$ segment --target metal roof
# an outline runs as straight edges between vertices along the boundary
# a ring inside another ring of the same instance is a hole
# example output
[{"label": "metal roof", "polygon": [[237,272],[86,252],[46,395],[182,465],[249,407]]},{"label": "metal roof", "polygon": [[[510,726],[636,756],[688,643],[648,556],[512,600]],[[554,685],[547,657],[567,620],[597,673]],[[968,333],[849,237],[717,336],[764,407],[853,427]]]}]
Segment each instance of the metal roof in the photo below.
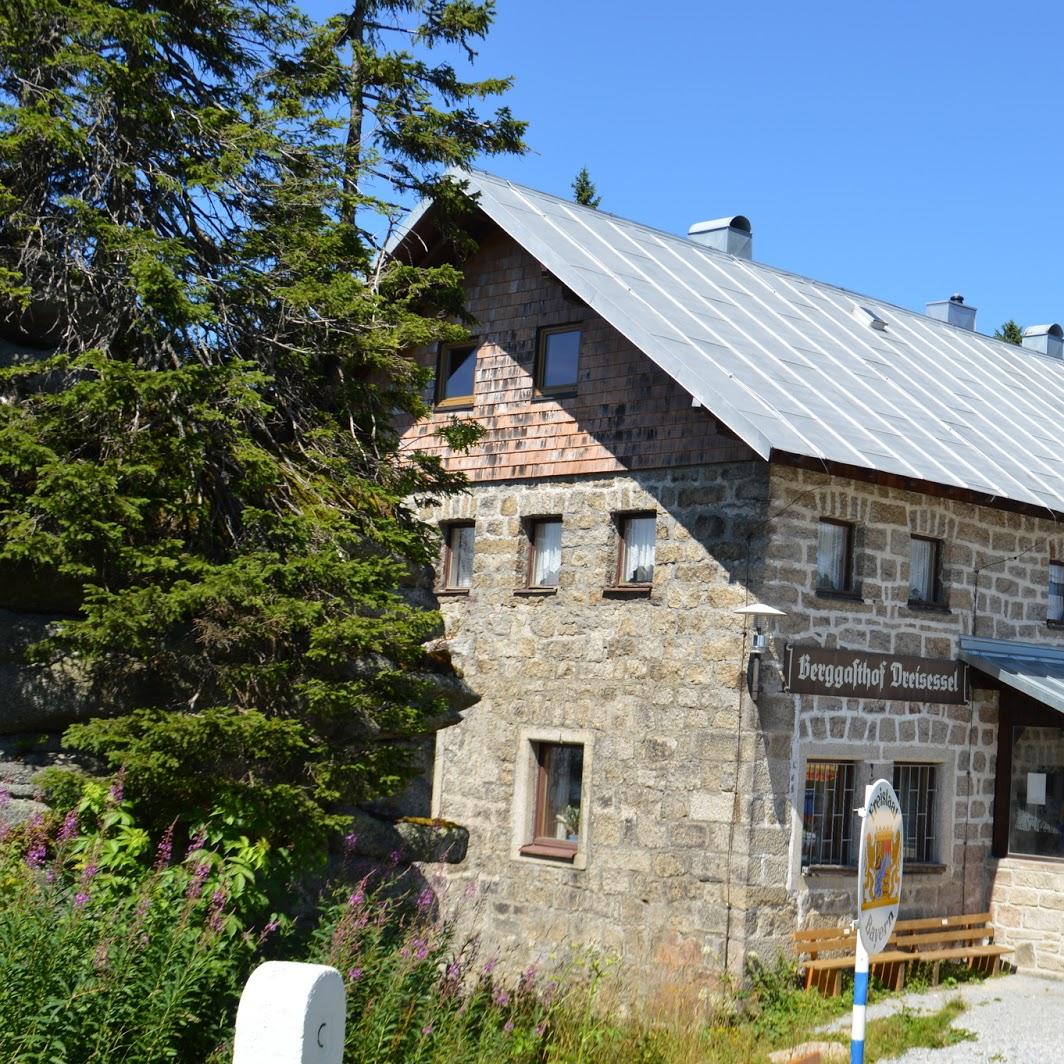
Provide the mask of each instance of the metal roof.
[{"label": "metal roof", "polygon": [[960,641],[960,659],[983,672],[1064,714],[1064,650],[1024,643],[963,637]]},{"label": "metal roof", "polygon": [[[745,259],[474,170],[465,175],[482,211],[766,460],[776,450],[909,477],[1064,512],[1064,448],[1060,447],[1064,388],[1064,361],[965,330],[874,298]],[[431,206],[422,204],[391,244],[394,251]],[[882,331],[854,318],[859,305],[887,323]]]}]

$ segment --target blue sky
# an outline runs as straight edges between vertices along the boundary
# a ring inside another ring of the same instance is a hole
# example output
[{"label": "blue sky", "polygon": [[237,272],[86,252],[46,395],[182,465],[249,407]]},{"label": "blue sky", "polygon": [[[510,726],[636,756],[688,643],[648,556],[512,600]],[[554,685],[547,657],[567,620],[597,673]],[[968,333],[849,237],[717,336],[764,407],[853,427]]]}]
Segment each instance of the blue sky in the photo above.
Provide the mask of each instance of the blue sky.
[{"label": "blue sky", "polygon": [[[575,171],[587,164],[608,210],[669,231],[685,233],[691,221],[744,212],[754,224],[754,258],[916,309],[959,290],[979,310],[977,329],[990,334],[1008,316],[1024,324],[1064,320],[1064,138],[1061,76],[1055,55],[1064,32],[1064,6],[1048,2],[891,3],[669,0],[638,5],[628,0],[498,0],[498,20],[476,63],[477,74],[514,74],[517,83],[505,102],[529,123],[529,156],[485,161],[484,167],[519,182],[566,196]],[[306,0],[315,15],[338,9],[326,0]]]}]

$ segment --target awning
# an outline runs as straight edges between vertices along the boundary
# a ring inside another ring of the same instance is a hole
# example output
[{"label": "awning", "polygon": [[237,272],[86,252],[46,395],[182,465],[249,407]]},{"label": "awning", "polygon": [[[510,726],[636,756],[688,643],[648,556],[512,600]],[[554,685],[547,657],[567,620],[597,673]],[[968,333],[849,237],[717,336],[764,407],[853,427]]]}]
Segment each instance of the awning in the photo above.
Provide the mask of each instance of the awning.
[{"label": "awning", "polygon": [[1064,714],[1064,650],[1032,644],[1000,640],[980,639],[961,637],[959,657],[962,661],[1022,693]]}]

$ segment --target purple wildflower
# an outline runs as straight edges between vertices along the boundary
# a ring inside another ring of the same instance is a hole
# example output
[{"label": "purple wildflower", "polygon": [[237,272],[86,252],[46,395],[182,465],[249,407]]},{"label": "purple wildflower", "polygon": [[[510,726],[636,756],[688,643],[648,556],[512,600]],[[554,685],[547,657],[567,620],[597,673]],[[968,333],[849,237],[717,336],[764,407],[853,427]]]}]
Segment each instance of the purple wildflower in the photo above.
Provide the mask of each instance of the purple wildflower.
[{"label": "purple wildflower", "polygon": [[493,994],[493,1000],[496,1005],[500,1007],[504,1007],[509,1004],[510,996],[506,990],[500,988]]},{"label": "purple wildflower", "polygon": [[487,960],[483,966],[482,971],[482,976],[490,976],[499,962],[497,957],[492,957]]},{"label": "purple wildflower", "polygon": [[27,823],[28,830],[33,833],[38,832],[43,828],[44,820],[43,813],[37,812],[32,815]]},{"label": "purple wildflower", "polygon": [[425,887],[420,893],[416,901],[416,905],[418,910],[423,913],[432,906],[436,899],[436,895],[431,887]]},{"label": "purple wildflower", "polygon": [[67,842],[74,838],[78,832],[78,820],[76,810],[71,809],[66,815],[56,837],[59,843]]},{"label": "purple wildflower", "polygon": [[429,945],[427,940],[418,938],[412,943],[415,959],[420,960],[424,960],[427,956],[429,952]]},{"label": "purple wildflower", "polygon": [[74,902],[75,908],[82,908],[90,901],[90,894],[84,891],[80,891],[75,894]]},{"label": "purple wildflower", "polygon": [[276,932],[280,926],[278,920],[270,920],[263,928],[262,936],[265,937],[270,935]]},{"label": "purple wildflower", "polygon": [[350,907],[358,906],[364,903],[366,897],[365,892],[361,885],[349,896],[348,903]]},{"label": "purple wildflower", "polygon": [[98,866],[94,863],[90,862],[83,870],[81,878],[83,884],[89,884],[98,872]]},{"label": "purple wildflower", "polygon": [[529,991],[534,987],[537,977],[537,967],[532,965],[522,973],[519,983],[519,990],[525,992]]},{"label": "purple wildflower", "polygon": [[433,1030],[433,1024],[430,1023],[422,1027],[421,1032],[422,1036],[428,1036],[432,1034]]},{"label": "purple wildflower", "polygon": [[206,842],[206,833],[201,830],[195,833],[191,838],[185,856],[186,860],[190,857],[197,851],[202,849]]},{"label": "purple wildflower", "polygon": [[31,868],[40,868],[44,863],[47,853],[47,849],[44,842],[39,839],[35,839],[31,844],[26,854],[26,863]]},{"label": "purple wildflower", "polygon": [[507,1032],[512,1032],[514,1029],[514,1023],[512,1019],[508,1019],[504,1025],[504,1030]]},{"label": "purple wildflower", "polygon": [[446,979],[457,982],[461,977],[461,965],[457,960],[453,960],[447,965],[446,972]]},{"label": "purple wildflower", "polygon": [[57,877],[54,868],[49,867],[45,873],[45,882],[50,885],[55,883]]},{"label": "purple wildflower", "polygon": [[388,868],[394,868],[399,864],[402,858],[402,852],[398,849],[391,851],[388,858]]},{"label": "purple wildflower", "polygon": [[157,848],[154,866],[155,870],[160,870],[168,866],[172,857],[174,823],[172,822],[163,833]]},{"label": "purple wildflower", "polygon": [[108,797],[109,801],[116,805],[122,802],[124,795],[124,785],[125,769],[121,768],[117,774],[108,791]]},{"label": "purple wildflower", "polygon": [[202,892],[204,881],[209,873],[210,869],[210,865],[205,862],[200,862],[195,868],[192,878],[186,891],[186,896],[190,899],[198,898]]},{"label": "purple wildflower", "polygon": [[363,970],[361,967],[352,967],[347,973],[349,981],[353,983],[357,982],[362,978]]}]

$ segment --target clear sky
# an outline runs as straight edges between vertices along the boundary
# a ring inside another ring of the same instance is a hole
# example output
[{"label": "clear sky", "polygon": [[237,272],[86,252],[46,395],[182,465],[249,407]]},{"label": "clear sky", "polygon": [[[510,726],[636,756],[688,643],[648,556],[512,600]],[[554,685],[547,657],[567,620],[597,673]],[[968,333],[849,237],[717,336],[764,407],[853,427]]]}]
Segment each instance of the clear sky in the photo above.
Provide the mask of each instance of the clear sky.
[{"label": "clear sky", "polygon": [[[529,156],[485,161],[484,167],[518,182],[566,196],[578,167],[587,165],[603,199],[602,208],[668,231],[684,233],[693,221],[742,212],[753,221],[754,258],[913,308],[960,291],[978,310],[977,329],[988,334],[1010,316],[1022,325],[1064,320],[1064,115],[1060,45],[1064,37],[1064,4],[1023,0],[1007,3],[894,0],[890,3],[675,0],[498,0],[498,18],[474,68],[479,75],[514,74],[517,84],[506,100],[516,115],[529,121]],[[342,0],[305,0],[314,15],[342,9]]]}]

